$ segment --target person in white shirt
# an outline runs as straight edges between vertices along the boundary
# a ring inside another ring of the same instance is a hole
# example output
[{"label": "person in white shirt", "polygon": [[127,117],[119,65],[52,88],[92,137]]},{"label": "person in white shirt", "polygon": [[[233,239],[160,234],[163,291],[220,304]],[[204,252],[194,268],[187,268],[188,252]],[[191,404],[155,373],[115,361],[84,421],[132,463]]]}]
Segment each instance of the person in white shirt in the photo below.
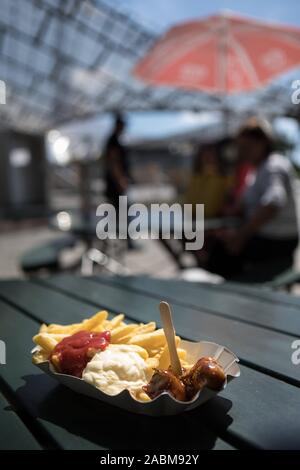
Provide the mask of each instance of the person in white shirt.
[{"label": "person in white shirt", "polygon": [[243,224],[236,230],[226,230],[219,233],[218,239],[208,260],[207,269],[222,275],[226,278],[235,278],[245,270],[249,265],[261,262],[267,265],[277,259],[289,260],[291,266],[293,262],[293,254],[298,244],[298,226],[296,205],[293,188],[294,182],[293,166],[288,158],[273,152],[273,142],[271,128],[267,122],[252,118],[240,131],[237,137],[237,147],[240,155],[251,164],[253,170],[248,174],[244,191],[241,198],[237,212],[243,217]]}]

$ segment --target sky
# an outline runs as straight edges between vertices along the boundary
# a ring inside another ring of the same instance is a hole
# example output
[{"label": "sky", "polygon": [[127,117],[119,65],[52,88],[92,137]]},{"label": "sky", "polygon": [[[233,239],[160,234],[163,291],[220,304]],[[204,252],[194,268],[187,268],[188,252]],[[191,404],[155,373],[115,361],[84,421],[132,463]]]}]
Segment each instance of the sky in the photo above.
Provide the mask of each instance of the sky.
[{"label": "sky", "polygon": [[220,11],[229,10],[246,15],[266,20],[296,25],[300,26],[300,4],[299,0],[211,0],[208,1],[204,0],[110,0],[110,4],[123,8],[131,13],[133,18],[141,19],[145,24],[162,31],[175,23],[190,19],[210,15]]}]

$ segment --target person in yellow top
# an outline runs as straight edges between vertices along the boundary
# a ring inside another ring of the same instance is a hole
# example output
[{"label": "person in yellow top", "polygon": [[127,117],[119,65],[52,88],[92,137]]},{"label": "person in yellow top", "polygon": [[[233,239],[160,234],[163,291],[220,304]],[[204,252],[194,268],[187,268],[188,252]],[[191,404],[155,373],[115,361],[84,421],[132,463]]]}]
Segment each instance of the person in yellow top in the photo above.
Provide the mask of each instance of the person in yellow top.
[{"label": "person in yellow top", "polygon": [[221,216],[228,195],[233,185],[234,181],[232,175],[227,175],[222,169],[216,146],[212,144],[207,144],[199,149],[195,159],[193,173],[188,187],[183,199],[184,199],[184,203],[193,204],[193,213],[195,210],[196,204],[204,204],[204,208],[205,218],[211,218]]}]

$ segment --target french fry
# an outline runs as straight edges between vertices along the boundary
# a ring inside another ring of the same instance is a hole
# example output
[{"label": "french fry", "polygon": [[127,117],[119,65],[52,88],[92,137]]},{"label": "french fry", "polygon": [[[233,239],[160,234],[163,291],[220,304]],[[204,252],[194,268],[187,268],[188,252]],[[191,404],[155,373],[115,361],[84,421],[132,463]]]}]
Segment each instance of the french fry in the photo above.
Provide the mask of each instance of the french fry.
[{"label": "french fry", "polygon": [[57,371],[60,371],[61,370],[60,366],[60,362],[59,355],[57,354],[53,354],[51,358],[51,361]]},{"label": "french fry", "polygon": [[63,339],[71,335],[67,334],[60,333],[58,334],[51,334],[51,335],[57,342],[58,343]]},{"label": "french fry", "polygon": [[92,332],[97,333],[101,333],[105,331],[106,331],[107,328],[105,328],[104,323],[104,322],[100,324],[94,327],[93,326]]},{"label": "french fry", "polygon": [[134,336],[130,339],[129,344],[136,344],[141,346],[148,350],[155,349],[160,348],[158,347],[164,346],[166,341],[163,329],[160,329],[150,333],[146,333]]},{"label": "french fry", "polygon": [[120,344],[128,344],[134,333],[133,331],[133,334],[131,333],[127,335],[122,337],[118,342]]},{"label": "french fry", "polygon": [[111,343],[123,343],[124,336],[126,339],[126,336],[131,336],[132,338],[132,334],[138,327],[138,325],[133,324],[130,324],[126,325],[122,325],[113,329],[111,332]]},{"label": "french fry", "polygon": [[[119,338],[118,343],[127,344],[128,344],[132,337],[135,336],[149,332],[151,332],[155,330],[156,326],[155,322],[151,322],[147,324],[142,324],[144,323],[134,325],[135,327],[132,331],[122,337]],[[120,322],[123,323],[125,322]]]},{"label": "french fry", "polygon": [[48,353],[51,353],[52,351],[55,347],[58,342],[54,337],[54,336],[48,333],[39,333],[33,337],[33,341]]},{"label": "french fry", "polygon": [[149,357],[146,361],[147,365],[151,370],[154,369],[158,368],[159,366],[159,359],[154,357]]},{"label": "french fry", "polygon": [[[166,344],[163,349],[161,356],[160,354],[159,363],[159,369],[168,369],[168,368],[170,365],[170,361],[169,350],[167,344]],[[175,338],[176,346],[178,349],[178,345],[180,344],[180,339],[177,335]]]},{"label": "french fry", "polygon": [[134,397],[136,399],[143,402],[147,402],[151,401],[150,397],[143,391],[137,391]]},{"label": "french fry", "polygon": [[161,355],[163,351],[164,347],[160,347],[160,348],[149,349],[148,351],[149,355],[149,357],[155,357],[160,358]]},{"label": "french fry", "polygon": [[179,358],[181,361],[185,361],[187,357],[187,353],[185,349],[179,348],[177,346],[177,350]]},{"label": "french fry", "polygon": [[66,334],[70,334],[70,335],[80,330],[81,323],[76,323],[78,324],[62,325],[56,324],[52,324],[48,325],[46,333],[50,333],[51,334],[56,333],[61,334],[59,333]]},{"label": "french fry", "polygon": [[146,349],[143,348],[137,345],[133,345],[135,352],[140,355],[140,357],[146,361],[148,358],[148,354],[146,350]]},{"label": "french fry", "polygon": [[40,350],[35,352],[32,357],[32,362],[35,364],[39,364],[39,363],[47,361],[49,357],[49,353],[42,349]]},{"label": "french fry", "polygon": [[137,330],[136,332],[137,336],[139,334],[143,334],[151,332],[154,332],[156,328],[156,323],[154,322],[150,322],[146,324],[143,324],[143,323],[139,325]]},{"label": "french fry", "polygon": [[47,332],[48,327],[47,326],[46,324],[43,324],[40,326],[39,333]]},{"label": "french fry", "polygon": [[82,330],[87,331],[94,331],[94,328],[96,328],[102,325],[102,323],[106,320],[108,315],[107,311],[102,310],[98,312],[90,318],[83,321],[80,325],[78,329],[79,332],[82,328]]},{"label": "french fry", "polygon": [[40,332],[69,334],[73,334],[77,332],[82,330],[87,331],[93,331],[98,328],[102,331],[101,326],[106,319],[109,314],[105,311],[99,311],[91,317],[82,321],[81,323],[77,323],[68,325],[52,324],[48,325],[48,328],[46,325],[42,325]]},{"label": "french fry", "polygon": [[124,318],[124,314],[120,314],[118,315],[117,315],[111,320],[105,322],[105,328],[108,330],[112,330],[118,326],[119,326],[121,322],[122,322]]}]

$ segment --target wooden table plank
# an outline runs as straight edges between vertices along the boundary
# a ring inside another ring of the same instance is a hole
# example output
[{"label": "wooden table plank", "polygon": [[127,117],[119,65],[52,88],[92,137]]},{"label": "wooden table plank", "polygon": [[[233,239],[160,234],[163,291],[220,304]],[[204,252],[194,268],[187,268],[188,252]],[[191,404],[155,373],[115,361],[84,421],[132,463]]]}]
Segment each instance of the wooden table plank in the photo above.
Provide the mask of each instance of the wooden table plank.
[{"label": "wooden table plank", "polygon": [[[221,395],[224,401],[214,402],[208,402],[206,411],[209,417],[218,429],[225,428],[228,417],[221,411],[231,405],[228,415],[232,422],[228,424],[227,432],[231,431],[237,439],[240,435],[250,444],[259,446],[265,449],[300,449],[300,424],[296,414],[300,404],[300,394],[298,388],[243,366],[241,366],[241,377],[231,382]],[[287,427],[280,421],[284,415],[287,423]]]},{"label": "wooden table plank", "polygon": [[[234,287],[226,289],[225,287],[217,285],[198,284],[180,281],[155,279],[147,277],[141,277],[137,278],[120,276],[116,278],[112,278],[108,276],[95,276],[95,278],[105,283],[123,286],[124,288],[152,295],[158,298],[164,297],[165,299],[177,304],[189,306],[216,315],[220,315],[232,319],[281,332],[294,336],[300,333],[300,316],[299,314],[300,306],[283,303],[275,296],[275,301],[271,302],[269,298],[261,296],[258,299],[255,294],[258,290],[258,297],[261,291],[257,288],[252,290],[246,294],[242,291],[235,290]],[[284,307],[284,314],[281,312]]]},{"label": "wooden table plank", "polygon": [[[278,303],[285,305],[293,306],[298,309],[300,308],[300,297],[286,292],[272,289],[266,286],[258,285],[250,285],[234,282],[226,282],[218,285],[221,291],[235,292],[240,293],[251,298],[255,297],[255,298],[277,304]],[[203,286],[207,287],[211,287],[212,285],[207,283],[203,283]],[[195,287],[200,283],[192,283]]]},{"label": "wooden table plank", "polygon": [[[206,421],[224,435],[228,436],[230,441],[245,445],[261,446],[265,448],[280,447],[279,439],[287,447],[300,445],[297,440],[300,435],[297,418],[295,411],[299,398],[299,390],[295,387],[242,366],[242,376],[228,387],[216,401],[209,403],[195,413],[190,413],[183,415],[187,429],[193,429],[201,423]],[[26,385],[22,387],[24,393],[18,393],[19,398],[28,404],[30,397],[30,406],[32,414],[58,438],[68,448],[90,448],[92,437],[92,422],[97,430],[99,419],[95,417],[95,403],[76,396],[69,391],[61,387],[57,387],[52,379],[38,372],[29,362],[24,353],[29,346],[30,341],[28,336],[33,334],[36,327],[36,323],[11,307],[1,303],[1,331],[5,331],[8,336],[15,334],[15,324],[19,325],[20,331],[24,332],[28,330],[22,323],[31,324],[30,332],[16,336],[14,343],[14,350],[16,355],[15,365],[6,371],[6,379],[14,388],[18,388],[21,376],[26,375]],[[105,415],[103,423],[105,427],[110,418],[124,419],[124,413],[112,407],[106,415],[104,406],[99,416]],[[141,427],[140,420],[146,420],[145,425],[146,431],[151,423],[147,418],[135,417],[138,424],[137,443],[141,443],[140,437]],[[46,305],[53,293],[52,289],[44,289],[42,303]],[[60,300],[66,299],[60,305],[61,310],[65,311],[66,304],[70,301],[69,297],[62,296]],[[82,436],[80,430],[89,427],[89,436]],[[173,421],[168,424],[171,428],[178,427],[178,421]],[[70,322],[73,320],[71,311],[68,316],[64,315],[65,320]],[[111,429],[109,436],[113,441],[113,434],[116,428]],[[16,298],[19,290],[19,283],[16,283]],[[80,408],[80,416],[77,420],[77,408]],[[92,407],[89,415],[85,407]],[[29,283],[24,283],[29,291]],[[167,428],[163,425],[163,431],[167,432]],[[20,357],[24,358],[24,362],[20,361]],[[61,408],[57,406],[57,402],[61,404]],[[7,314],[2,316],[7,308]],[[191,446],[196,445],[193,440]],[[76,445],[74,440],[77,434]]]},{"label": "wooden table plank", "polygon": [[0,420],[1,424],[0,439],[0,450],[39,450],[42,448],[15,412],[2,393],[0,391]]},{"label": "wooden table plank", "polygon": [[[40,322],[67,323],[71,317],[75,321],[79,321],[90,316],[100,310],[95,306],[88,302],[80,301],[69,297],[67,303],[65,294],[52,290],[49,294],[49,288],[34,283],[30,281],[0,281],[0,298],[4,299],[12,305],[32,316],[36,320]],[[64,309],[59,307],[64,304]]]},{"label": "wooden table plank", "polygon": [[[245,364],[294,384],[300,385],[300,377],[299,370],[291,361],[292,350],[291,345],[292,341],[297,338],[222,317],[209,314],[190,307],[173,305],[173,314],[177,332],[183,337],[196,341],[203,339],[214,341],[223,344],[236,353]],[[55,286],[71,296],[76,296],[85,301],[110,309],[114,312],[123,312],[133,320],[146,322],[152,319],[160,326],[160,318],[158,308],[158,298],[153,297],[116,286],[101,283],[89,278],[82,278],[71,276],[58,276],[45,281],[50,286]],[[3,292],[0,284],[0,294]]]},{"label": "wooden table plank", "polygon": [[[198,410],[173,418],[159,419],[159,427],[155,419],[130,415],[112,407],[96,403],[92,400],[77,396],[63,387],[57,386],[51,378],[39,372],[29,361],[26,353],[30,348],[30,338],[36,330],[38,324],[15,309],[1,302],[1,331],[7,341],[9,337],[14,337],[13,353],[9,360],[10,368],[3,368],[3,377],[13,390],[17,390],[17,397],[43,427],[65,448],[92,448],[130,446],[134,442],[136,447],[149,446],[159,449],[166,435],[170,434],[174,447],[189,448],[195,447],[223,446],[212,430],[214,430],[239,447],[247,445],[266,448],[280,448],[282,441],[286,446],[299,447],[300,423],[295,418],[295,411],[299,405],[299,390],[300,389],[242,366],[242,376],[229,385],[221,395]],[[44,291],[44,297],[39,300],[46,305],[52,294],[52,290]],[[65,301],[60,303],[60,308],[64,311],[70,299],[65,296]],[[99,420],[106,431],[104,436],[99,430]],[[71,322],[73,318],[70,311],[64,320]],[[15,335],[16,323],[23,335]],[[116,423],[118,423],[119,441],[116,437]],[[294,437],[291,442],[291,429]]]},{"label": "wooden table plank", "polygon": [[[131,414],[92,399],[78,395],[64,387],[57,384],[55,380],[38,370],[30,361],[29,354],[31,347],[31,336],[37,331],[38,323],[4,302],[0,301],[1,321],[1,334],[8,344],[7,365],[1,367],[1,376],[11,391],[15,391],[15,396],[20,407],[30,414],[43,432],[49,436],[56,445],[65,449],[130,449],[134,448],[159,450],[166,449],[228,449],[233,447],[221,438],[201,421],[198,413],[169,418],[160,418],[158,427],[156,419]],[[198,425],[196,434],[193,428],[186,426],[194,415],[194,426]],[[70,299],[65,296],[65,301],[59,306],[64,310]],[[52,291],[48,291],[48,295],[43,298],[44,303],[51,299]],[[69,311],[67,321],[72,322],[72,316]],[[16,324],[20,333],[16,335]]]}]

